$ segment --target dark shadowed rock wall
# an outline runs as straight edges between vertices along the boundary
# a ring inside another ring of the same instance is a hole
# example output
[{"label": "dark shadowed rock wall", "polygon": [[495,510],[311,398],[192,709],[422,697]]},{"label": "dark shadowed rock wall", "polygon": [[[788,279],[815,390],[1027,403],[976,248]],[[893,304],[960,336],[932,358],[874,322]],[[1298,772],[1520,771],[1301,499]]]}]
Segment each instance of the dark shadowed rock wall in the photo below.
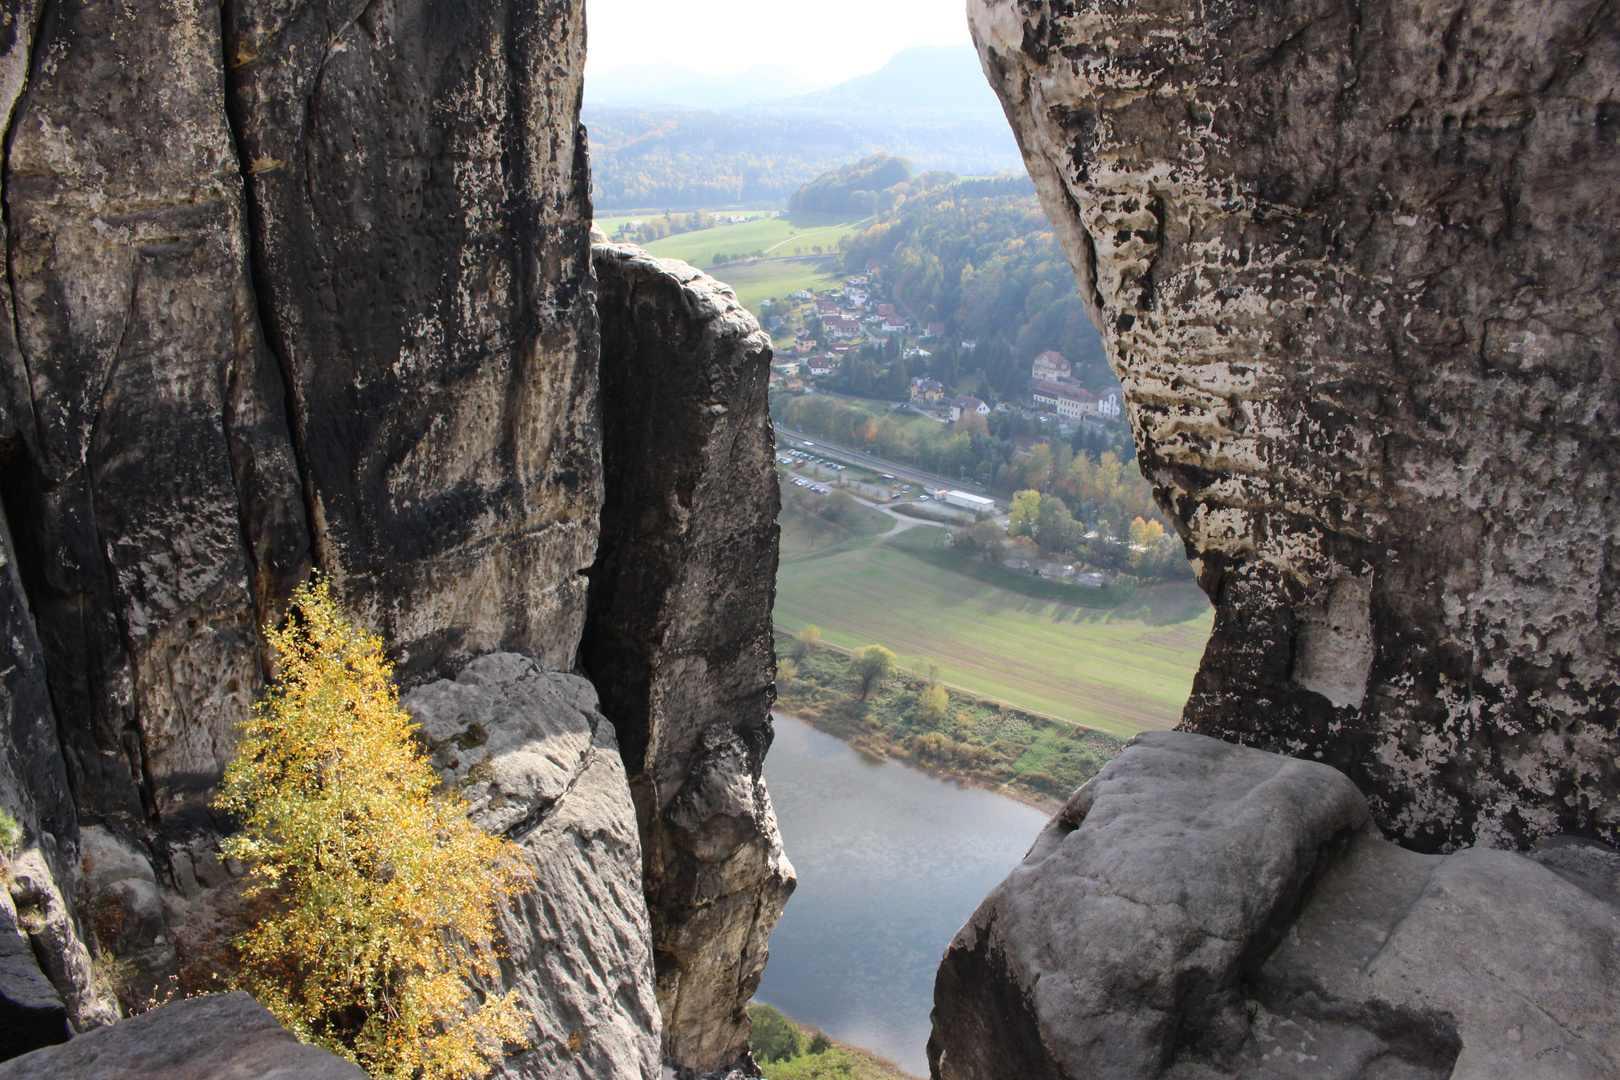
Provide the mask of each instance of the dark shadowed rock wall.
[{"label": "dark shadowed rock wall", "polygon": [[[314,567],[328,574],[352,613],[391,642],[406,687],[446,678],[497,652],[551,674],[575,669],[592,570],[603,616],[593,647],[637,782],[635,803],[607,724],[566,796],[539,797],[522,824],[543,880],[507,913],[511,971],[545,1038],[504,1064],[509,1076],[657,1072],[663,1000],[673,1063],[692,1070],[746,1063],[748,1000],[791,878],[759,772],[769,740],[777,499],[764,394],[768,343],[731,295],[709,279],[612,259],[613,391],[600,395],[586,144],[578,119],[585,44],[583,1],[436,0],[230,1],[211,7],[152,0],[100,6],[12,1],[0,21],[0,113],[7,121],[0,230],[8,267],[0,299],[0,805],[21,823],[0,907],[0,1024],[19,1010],[85,1028],[186,985],[217,952],[233,874],[209,800],[269,669],[259,630]],[[609,513],[611,552],[597,557],[605,412],[621,499]]]},{"label": "dark shadowed rock wall", "polygon": [[724,1070],[746,1058],[750,1026],[745,1011],[765,965],[766,941],[794,884],[760,771],[772,734],[769,710],[774,698],[774,653],[771,624],[777,554],[779,492],[767,403],[769,340],[727,287],[683,263],[655,259],[634,246],[598,245],[596,255],[602,335],[605,503],[580,662],[602,693],[602,710],[617,727],[641,823],[648,900],[668,1058],[688,1073]]},{"label": "dark shadowed rock wall", "polygon": [[1181,532],[1218,616],[1183,722],[1187,729],[1330,763],[1353,777],[1383,828],[1419,850],[1441,851],[1474,841],[1515,847],[1560,831],[1620,840],[1617,711],[1620,376],[1616,256],[1620,251],[1620,13],[1603,0],[1408,0],[1259,2],[972,0],[968,10],[987,74],[1001,98],[1125,389],[1145,471]]},{"label": "dark shadowed rock wall", "polygon": [[248,189],[255,272],[268,335],[291,388],[294,442],[304,468],[317,562],[338,583],[351,606],[389,639],[409,680],[450,675],[471,656],[502,649],[525,652],[552,668],[570,668],[584,614],[585,569],[592,562],[600,488],[586,146],[577,118],[584,57],[583,0],[450,5],[419,0],[290,4],[266,0],[232,0],[224,6],[228,100]]}]

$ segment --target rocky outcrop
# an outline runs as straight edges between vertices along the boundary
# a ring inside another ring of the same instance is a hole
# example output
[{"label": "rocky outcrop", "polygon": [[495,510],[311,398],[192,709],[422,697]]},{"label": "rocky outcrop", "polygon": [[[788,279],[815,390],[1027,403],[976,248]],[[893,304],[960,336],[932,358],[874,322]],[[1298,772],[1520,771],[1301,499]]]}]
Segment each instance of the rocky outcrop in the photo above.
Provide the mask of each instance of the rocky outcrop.
[{"label": "rocky outcrop", "polygon": [[985,69],[1003,103],[1125,390],[1145,472],[1184,539],[1218,615],[1183,723],[1188,729],[1330,763],[1354,778],[1382,827],[1421,851],[1444,851],[1472,842],[1526,846],[1540,836],[1571,832],[1620,841],[1617,645],[1617,398],[1620,285],[1609,270],[1620,244],[1619,15],[1600,0],[1508,6],[1461,0],[1379,0],[1351,5],[1296,0],[1254,6],[1150,0],[1119,4],[971,0],[968,10]]},{"label": "rocky outcrop", "polygon": [[0,1080],[367,1080],[362,1070],[318,1047],[301,1044],[275,1021],[274,1017],[245,993],[234,993],[181,1000],[117,1024],[99,1029],[63,1045],[40,1050],[0,1063]]},{"label": "rocky outcrop", "polygon": [[247,189],[256,287],[269,340],[285,373],[318,564],[332,576],[350,606],[389,641],[409,682],[450,675],[474,655],[505,649],[536,656],[549,669],[571,668],[584,614],[585,568],[592,564],[601,483],[586,146],[578,116],[585,38],[583,0],[479,0],[471,5],[341,3],[290,5],[263,0],[231,0],[224,6],[227,97]]},{"label": "rocky outcrop", "polygon": [[517,990],[531,1020],[526,1051],[508,1057],[493,1075],[510,1078],[658,1080],[661,1030],[641,872],[641,850],[634,807],[612,725],[598,713],[595,688],[580,676],[545,671],[525,656],[503,653],[476,658],[455,678],[417,687],[402,702],[415,718],[443,779],[469,800],[471,818],[483,828],[513,840],[523,852],[533,879],[499,916],[502,983],[491,991]]},{"label": "rocky outcrop", "polygon": [[685,1073],[713,1073],[747,1060],[749,1025],[745,1010],[764,968],[767,939],[794,884],[760,772],[772,735],[769,711],[775,692],[771,621],[777,553],[778,490],[766,404],[770,342],[728,287],[683,263],[655,259],[634,246],[595,247],[601,321],[605,496],[598,561],[592,569],[589,611],[580,657],[619,733],[640,819],[667,1055]]},{"label": "rocky outcrop", "polygon": [[[15,824],[15,835],[0,838],[0,881],[0,941],[6,942],[5,976],[0,992],[0,1038],[15,1051],[56,1040],[62,1029],[50,1010],[64,1007],[73,1025],[82,1030],[115,1019],[118,1009],[108,988],[97,978],[73,901],[79,886],[78,822],[47,684],[45,659],[20,581],[5,515],[0,510],[0,808]],[[41,962],[57,1002],[45,1001],[32,976]]]},{"label": "rocky outcrop", "polygon": [[1404,850],[1379,836],[1361,796],[1343,775],[1328,767],[1179,732],[1145,733],[1074,796],[1047,826],[1021,865],[990,895],[953,941],[939,970],[929,1061],[938,1080],[1107,1077],[1152,1080],[1288,1080],[1327,1076],[1606,1078],[1620,1074],[1620,1005],[1612,963],[1620,944],[1620,854],[1588,844],[1554,846],[1533,857],[1477,847],[1442,856]]}]

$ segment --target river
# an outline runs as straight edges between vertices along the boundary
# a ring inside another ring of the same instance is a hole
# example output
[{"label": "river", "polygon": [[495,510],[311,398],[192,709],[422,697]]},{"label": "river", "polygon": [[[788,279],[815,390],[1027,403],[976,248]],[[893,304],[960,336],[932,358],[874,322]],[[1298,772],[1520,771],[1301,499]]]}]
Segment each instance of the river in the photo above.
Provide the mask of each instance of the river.
[{"label": "river", "polygon": [[763,767],[788,854],[800,881],[770,941],[770,956],[757,999],[840,1040],[871,1050],[919,1076],[927,1076],[926,1046],[935,970],[948,942],[986,894],[1018,863],[1047,819],[1046,813],[988,791],[944,781],[890,762],[874,761],[796,718],[776,714],[776,739]]}]

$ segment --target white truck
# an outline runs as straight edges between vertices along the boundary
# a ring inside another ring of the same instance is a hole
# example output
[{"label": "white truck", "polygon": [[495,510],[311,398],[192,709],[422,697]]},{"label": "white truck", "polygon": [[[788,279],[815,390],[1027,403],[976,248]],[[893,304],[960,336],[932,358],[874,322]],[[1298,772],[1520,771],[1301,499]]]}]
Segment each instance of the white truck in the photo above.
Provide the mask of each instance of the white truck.
[{"label": "white truck", "polygon": [[992,499],[958,490],[946,490],[941,497],[946,504],[970,510],[976,513],[980,512],[993,513],[996,505]]}]

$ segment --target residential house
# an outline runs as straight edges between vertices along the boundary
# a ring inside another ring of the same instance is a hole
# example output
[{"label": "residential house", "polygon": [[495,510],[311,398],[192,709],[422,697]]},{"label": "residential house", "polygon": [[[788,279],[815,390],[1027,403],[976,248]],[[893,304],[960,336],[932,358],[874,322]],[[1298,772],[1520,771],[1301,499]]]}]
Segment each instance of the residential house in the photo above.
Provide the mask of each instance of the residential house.
[{"label": "residential house", "polygon": [[941,321],[932,321],[927,324],[925,336],[932,339],[938,339],[943,338],[945,331],[944,323]]},{"label": "residential house", "polygon": [[1072,366],[1068,360],[1056,351],[1048,350],[1036,357],[1032,365],[1032,378],[1037,382],[1056,382],[1070,378],[1072,371]]},{"label": "residential house", "polygon": [[950,402],[950,418],[953,422],[960,419],[964,413],[976,413],[980,415],[988,415],[991,410],[989,406],[981,400],[970,396],[958,396]]},{"label": "residential house", "polygon": [[908,324],[905,318],[895,315],[885,317],[881,330],[886,333],[891,333],[902,332],[908,329]]},{"label": "residential house", "polygon": [[931,405],[936,404],[943,400],[943,387],[938,381],[927,378],[912,378],[911,383],[911,399],[913,403],[921,405]]},{"label": "residential house", "polygon": [[840,313],[840,306],[835,300],[828,298],[817,298],[815,301],[815,310],[818,315],[836,314]]},{"label": "residential house", "polygon": [[866,273],[869,275],[883,269],[884,265],[883,260],[868,260],[865,265]]},{"label": "residential house", "polygon": [[881,304],[877,306],[876,313],[885,317],[894,315],[896,311],[895,305],[889,304]]},{"label": "residential house", "polygon": [[798,290],[791,294],[792,298],[803,301],[809,301],[814,299],[813,294],[806,290]]},{"label": "residential house", "polygon": [[822,355],[811,357],[808,362],[809,373],[813,376],[821,376],[830,375],[836,369],[837,363],[833,357]]}]

